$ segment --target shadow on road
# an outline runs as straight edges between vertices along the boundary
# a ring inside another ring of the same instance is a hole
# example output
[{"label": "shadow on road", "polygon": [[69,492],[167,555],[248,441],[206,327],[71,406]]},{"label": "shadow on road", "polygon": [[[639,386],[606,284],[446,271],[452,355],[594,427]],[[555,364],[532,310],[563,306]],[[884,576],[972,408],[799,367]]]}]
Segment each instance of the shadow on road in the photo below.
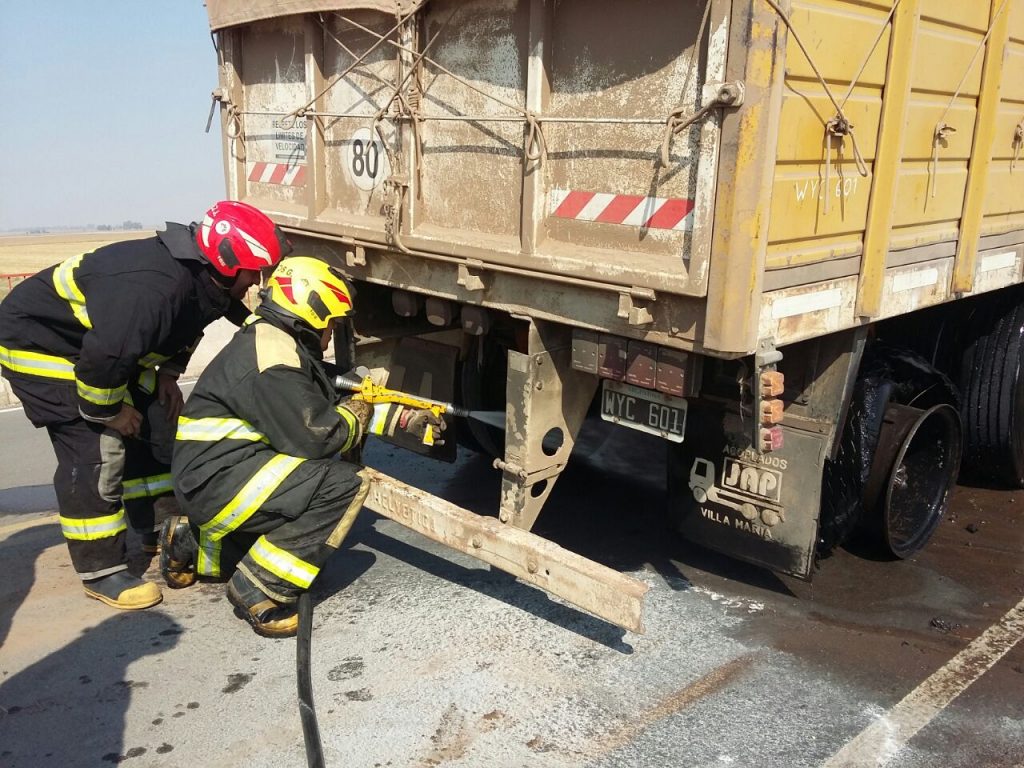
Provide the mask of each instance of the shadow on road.
[{"label": "shadow on road", "polygon": [[0,647],[5,642],[15,614],[21,606],[32,587],[35,580],[35,563],[39,555],[48,548],[63,543],[63,538],[57,524],[46,522],[13,533],[0,541],[0,561],[3,565],[4,576],[0,589]]},{"label": "shadow on road", "polygon": [[[355,541],[439,578],[488,596],[573,632],[583,637],[625,654],[632,653],[633,647],[623,641],[625,631],[601,619],[593,617],[579,609],[555,602],[542,590],[520,581],[513,576],[497,569],[468,568],[382,533],[373,526],[359,531]],[[380,519],[375,513],[365,512],[366,518]]]},{"label": "shadow on road", "polygon": [[36,768],[41,765],[96,767],[121,762],[128,758],[141,756],[149,750],[143,746],[124,747],[125,716],[135,689],[157,686],[161,682],[126,679],[127,667],[142,657],[168,651],[176,645],[182,628],[169,617],[158,612],[146,612],[113,615],[95,627],[86,630],[75,640],[0,684],[0,763],[7,768]]}]

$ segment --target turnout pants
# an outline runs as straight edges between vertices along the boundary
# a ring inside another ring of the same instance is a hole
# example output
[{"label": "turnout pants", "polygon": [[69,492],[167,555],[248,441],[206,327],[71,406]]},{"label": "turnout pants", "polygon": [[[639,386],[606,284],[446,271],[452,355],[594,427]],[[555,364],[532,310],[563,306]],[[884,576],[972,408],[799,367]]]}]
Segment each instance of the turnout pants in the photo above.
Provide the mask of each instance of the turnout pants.
[{"label": "turnout pants", "polygon": [[34,426],[47,429],[57,460],[54,485],[58,501],[61,528],[67,542],[73,566],[82,580],[98,578],[127,568],[126,531],[129,524],[140,533],[156,530],[161,522],[155,516],[154,501],[172,492],[169,463],[173,441],[173,426],[166,423],[166,413],[153,395],[133,386],[128,390],[143,415],[143,428],[139,439],[126,438],[102,425],[84,420],[79,414],[74,384],[36,377],[6,376]]},{"label": "turnout pants", "polygon": [[[179,496],[199,543],[196,567],[198,576],[227,579],[236,568],[270,598],[280,603],[293,603],[302,592],[307,591],[332,553],[340,546],[355,520],[369,490],[369,482],[357,466],[336,459],[306,460],[275,453],[268,461],[262,453],[249,462],[256,466],[242,486],[229,484],[217,475],[189,494]],[[237,478],[238,467],[230,473]]]}]

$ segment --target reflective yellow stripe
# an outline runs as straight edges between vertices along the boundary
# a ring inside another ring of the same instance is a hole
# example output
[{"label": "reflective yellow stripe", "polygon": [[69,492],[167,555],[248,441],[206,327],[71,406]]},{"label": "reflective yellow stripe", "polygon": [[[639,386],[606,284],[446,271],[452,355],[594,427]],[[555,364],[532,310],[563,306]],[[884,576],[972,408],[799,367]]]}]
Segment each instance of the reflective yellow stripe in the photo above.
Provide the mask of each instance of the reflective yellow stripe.
[{"label": "reflective yellow stripe", "polygon": [[165,473],[152,476],[132,479],[124,481],[122,499],[127,500],[159,496],[173,492],[172,477],[170,473]]},{"label": "reflective yellow stripe", "polygon": [[71,381],[75,380],[74,365],[70,360],[56,356],[30,351],[11,349],[0,346],[0,365],[13,372],[47,378]]},{"label": "reflective yellow stripe", "polygon": [[175,440],[216,442],[225,439],[233,439],[269,443],[267,438],[253,428],[251,424],[241,419],[212,417],[195,419],[180,416]]},{"label": "reflective yellow stripe", "polygon": [[155,391],[157,382],[157,375],[155,370],[151,368],[148,368],[143,371],[138,380],[139,387],[145,392],[151,394]]},{"label": "reflective yellow stripe", "polygon": [[268,571],[296,586],[307,590],[318,574],[320,569],[298,558],[268,541],[265,536],[261,536],[250,550],[249,553],[256,562]]},{"label": "reflective yellow stripe", "polygon": [[277,488],[305,459],[281,454],[277,454],[258,470],[226,506],[211,520],[200,527],[202,533],[217,541],[240,526],[255,512]]},{"label": "reflective yellow stripe", "polygon": [[123,509],[112,515],[99,517],[78,519],[59,516],[61,526],[63,534],[67,539],[80,540],[94,540],[112,537],[127,529],[124,510]]},{"label": "reflective yellow stripe", "polygon": [[156,353],[149,353],[139,359],[138,364],[145,368],[153,368],[160,364],[169,360],[172,356]]},{"label": "reflective yellow stripe", "polygon": [[373,413],[368,428],[369,434],[382,435],[393,435],[395,430],[394,425],[389,425],[388,421],[389,417],[393,421],[397,419],[401,411],[400,408],[391,409],[389,404],[383,403],[374,405]]},{"label": "reflective yellow stripe", "polygon": [[241,327],[247,327],[253,323],[257,322],[261,319],[259,315],[254,314],[250,314],[243,322]]},{"label": "reflective yellow stripe", "polygon": [[348,429],[349,435],[346,441],[339,451],[342,453],[348,451],[353,445],[359,436],[360,429],[357,421],[353,413],[343,406],[337,406],[336,410],[345,422]]},{"label": "reflective yellow stripe", "polygon": [[57,266],[54,271],[53,276],[54,283],[57,293],[68,302],[73,314],[84,327],[91,329],[92,325],[87,310],[85,297],[74,279],[74,271],[79,265],[85,254],[81,254],[68,259]]},{"label": "reflective yellow stripe", "polygon": [[79,396],[84,399],[94,404],[103,406],[107,405],[111,405],[122,402],[125,396],[127,389],[125,384],[111,389],[95,387],[87,384],[76,378],[76,389]]},{"label": "reflective yellow stripe", "polygon": [[221,570],[220,556],[221,552],[221,541],[213,540],[201,531],[199,539],[196,569],[198,575],[210,577],[221,577]]}]

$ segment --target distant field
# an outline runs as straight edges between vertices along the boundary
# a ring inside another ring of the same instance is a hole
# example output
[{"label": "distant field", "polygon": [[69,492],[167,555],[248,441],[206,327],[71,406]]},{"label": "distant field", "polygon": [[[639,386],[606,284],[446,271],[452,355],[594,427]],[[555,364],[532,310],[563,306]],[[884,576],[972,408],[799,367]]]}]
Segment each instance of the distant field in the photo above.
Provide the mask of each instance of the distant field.
[{"label": "distant field", "polygon": [[0,299],[9,291],[9,284],[17,280],[9,280],[4,276],[33,273],[77,254],[89,252],[107,244],[124,240],[145,238],[154,235],[153,231],[132,232],[104,232],[15,236],[0,236]]}]

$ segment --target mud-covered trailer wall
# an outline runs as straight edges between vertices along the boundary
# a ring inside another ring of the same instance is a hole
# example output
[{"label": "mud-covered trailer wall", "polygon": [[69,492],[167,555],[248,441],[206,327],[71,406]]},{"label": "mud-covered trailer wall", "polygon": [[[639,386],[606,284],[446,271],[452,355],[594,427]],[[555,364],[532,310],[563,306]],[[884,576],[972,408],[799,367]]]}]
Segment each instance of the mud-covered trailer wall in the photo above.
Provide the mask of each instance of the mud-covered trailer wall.
[{"label": "mud-covered trailer wall", "polygon": [[697,344],[703,313],[717,173],[719,110],[711,109],[690,125],[681,125],[705,104],[725,72],[727,1],[705,4],[655,0],[643,4],[529,0],[431,1],[409,23],[397,24],[395,14],[334,2],[334,9],[291,12],[310,3],[279,4],[280,15],[225,13],[223,1],[211,10],[221,54],[221,97],[230,195],[256,204],[302,232],[351,239],[369,247],[368,256],[353,255],[349,268],[357,278],[393,284],[392,275],[403,274],[405,286],[464,301],[684,347]]},{"label": "mud-covered trailer wall", "polygon": [[[640,9],[628,3],[564,2],[434,0],[420,9],[417,23],[396,28],[395,16],[360,8],[271,18],[232,28],[221,35],[231,105],[228,126],[233,190],[242,198],[325,231],[342,231],[393,245],[396,231],[404,246],[654,290],[703,294],[706,252],[715,177],[715,115],[673,135],[665,168],[658,162],[670,113],[695,113],[706,76],[720,74],[725,57],[723,19],[704,19],[702,4],[657,0]],[[709,62],[707,39],[717,40]],[[413,50],[426,53],[415,67]]]}]

